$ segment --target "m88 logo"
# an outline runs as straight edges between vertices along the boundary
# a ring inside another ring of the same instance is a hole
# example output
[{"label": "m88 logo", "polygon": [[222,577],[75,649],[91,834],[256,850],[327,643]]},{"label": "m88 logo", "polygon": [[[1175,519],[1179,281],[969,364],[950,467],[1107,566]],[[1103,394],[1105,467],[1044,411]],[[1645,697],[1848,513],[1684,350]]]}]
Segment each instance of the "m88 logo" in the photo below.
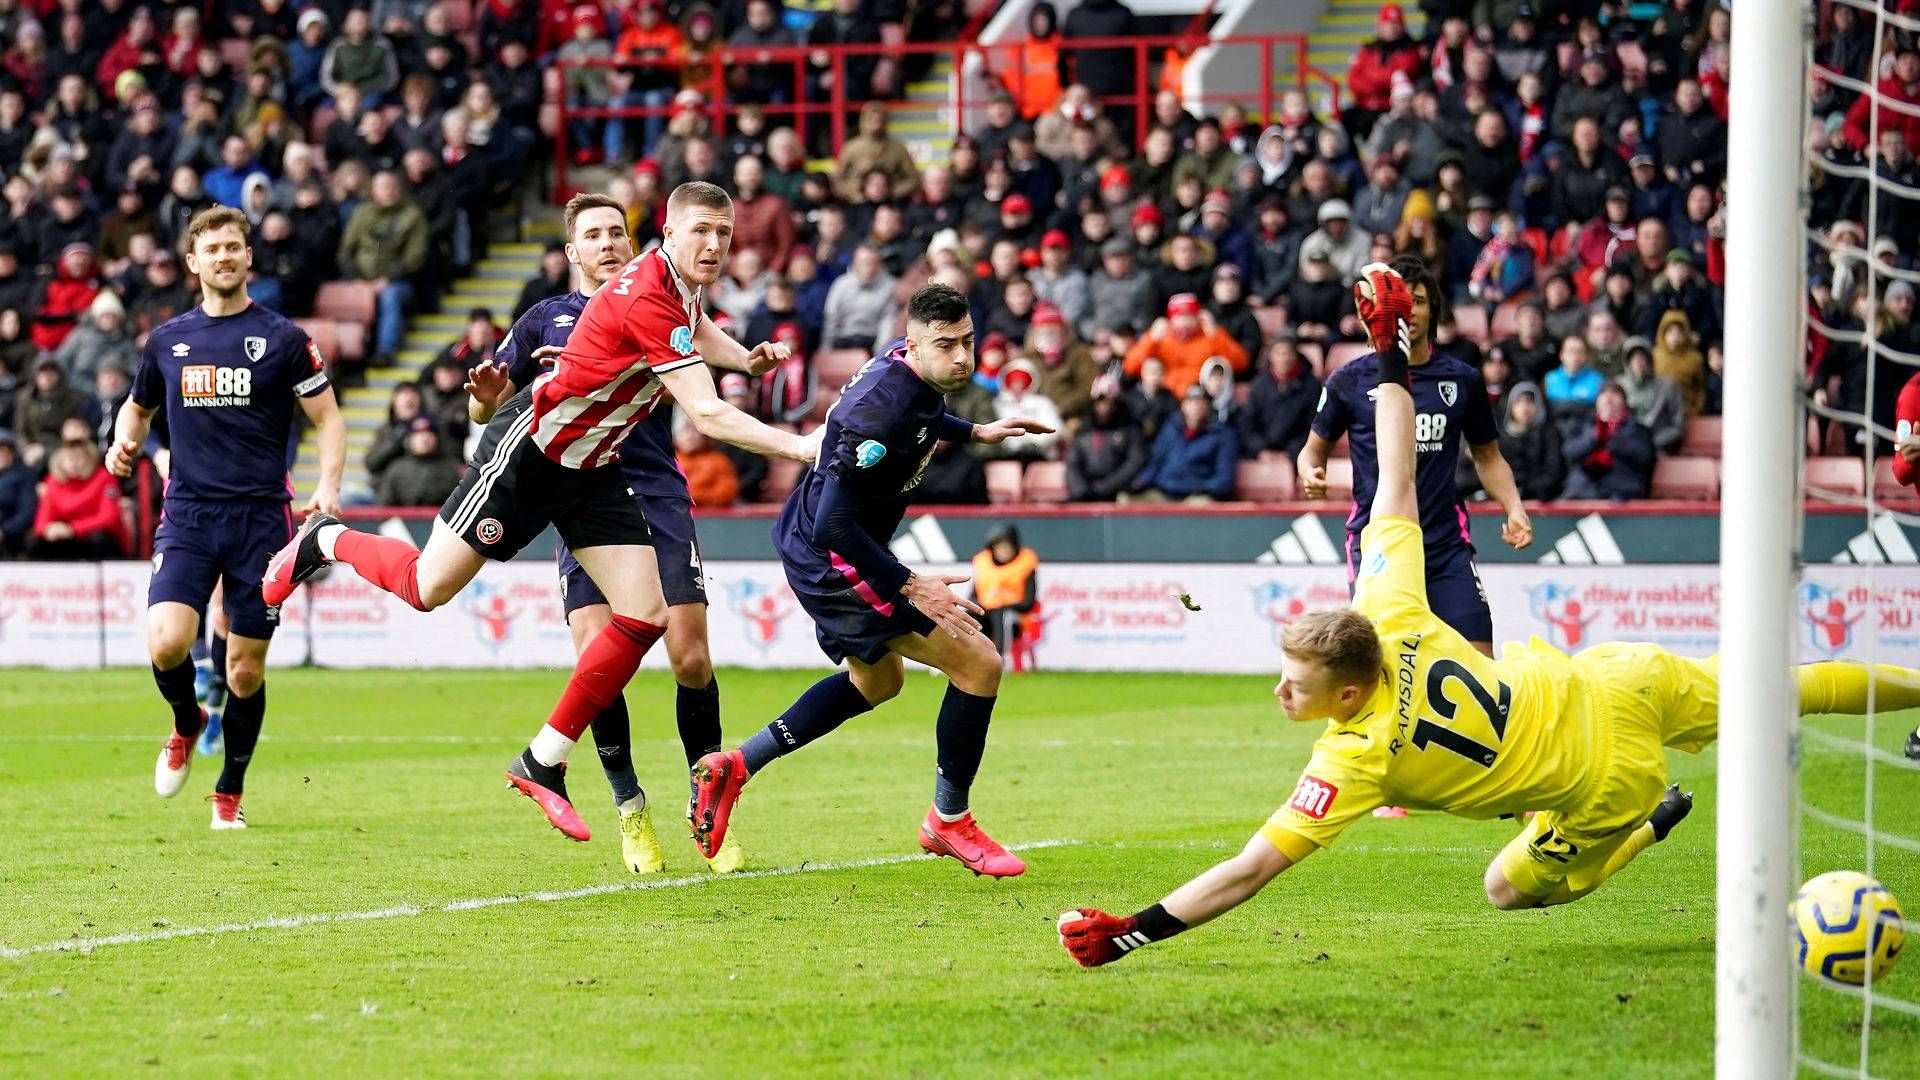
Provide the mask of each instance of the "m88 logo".
[{"label": "m88 logo", "polygon": [[251,395],[253,373],[251,369],[209,365],[192,365],[183,368],[181,374],[181,394],[188,404],[202,403],[213,404],[207,399],[220,398],[245,398]]}]

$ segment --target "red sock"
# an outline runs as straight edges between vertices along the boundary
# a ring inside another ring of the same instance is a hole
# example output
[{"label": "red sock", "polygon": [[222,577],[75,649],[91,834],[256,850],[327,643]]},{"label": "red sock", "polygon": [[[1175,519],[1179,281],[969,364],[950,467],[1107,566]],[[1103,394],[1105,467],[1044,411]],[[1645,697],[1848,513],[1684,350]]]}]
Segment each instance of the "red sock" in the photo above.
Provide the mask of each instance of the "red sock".
[{"label": "red sock", "polygon": [[344,562],[353,567],[365,580],[402,599],[418,610],[429,610],[420,597],[416,571],[421,552],[405,541],[346,528],[334,541],[335,561]]},{"label": "red sock", "polygon": [[549,719],[548,726],[571,739],[578,740],[594,719],[618,697],[637,669],[646,653],[664,633],[666,628],[615,613],[610,624],[597,635],[582,652],[565,690]]}]

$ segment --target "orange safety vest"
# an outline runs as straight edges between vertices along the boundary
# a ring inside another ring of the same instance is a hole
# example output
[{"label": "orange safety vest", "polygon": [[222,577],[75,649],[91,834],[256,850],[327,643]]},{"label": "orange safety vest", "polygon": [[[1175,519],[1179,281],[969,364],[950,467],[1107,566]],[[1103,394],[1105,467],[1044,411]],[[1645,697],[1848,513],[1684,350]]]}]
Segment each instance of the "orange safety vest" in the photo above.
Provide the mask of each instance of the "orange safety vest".
[{"label": "orange safety vest", "polygon": [[1037,42],[1029,40],[1020,46],[1019,55],[1003,74],[1003,80],[1021,116],[1030,121],[1054,107],[1062,92],[1058,71],[1058,46],[1051,42]]},{"label": "orange safety vest", "polygon": [[972,560],[975,588],[975,600],[982,607],[989,610],[1008,607],[1020,602],[1025,597],[1027,584],[1037,567],[1039,559],[1031,549],[1022,548],[1011,561],[1003,565],[995,562],[990,551],[980,551]]}]

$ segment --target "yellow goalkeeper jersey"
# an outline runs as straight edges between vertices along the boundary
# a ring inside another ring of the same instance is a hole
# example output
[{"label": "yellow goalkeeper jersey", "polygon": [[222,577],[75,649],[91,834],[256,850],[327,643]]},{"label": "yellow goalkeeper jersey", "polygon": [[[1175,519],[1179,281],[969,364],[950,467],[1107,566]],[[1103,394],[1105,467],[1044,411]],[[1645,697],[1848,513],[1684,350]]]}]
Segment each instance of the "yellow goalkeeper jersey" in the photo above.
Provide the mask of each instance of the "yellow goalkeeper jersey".
[{"label": "yellow goalkeeper jersey", "polygon": [[1563,809],[1578,804],[1591,785],[1605,738],[1570,658],[1537,639],[1497,660],[1485,657],[1429,610],[1425,589],[1425,561],[1419,524],[1399,517],[1373,520],[1362,534],[1361,569],[1352,606],[1376,623],[1385,665],[1382,681],[1368,702],[1349,721],[1329,723],[1289,800],[1261,830],[1277,848],[1295,861],[1328,844],[1351,823],[1383,805],[1440,810],[1470,818],[1489,818],[1531,810]]}]

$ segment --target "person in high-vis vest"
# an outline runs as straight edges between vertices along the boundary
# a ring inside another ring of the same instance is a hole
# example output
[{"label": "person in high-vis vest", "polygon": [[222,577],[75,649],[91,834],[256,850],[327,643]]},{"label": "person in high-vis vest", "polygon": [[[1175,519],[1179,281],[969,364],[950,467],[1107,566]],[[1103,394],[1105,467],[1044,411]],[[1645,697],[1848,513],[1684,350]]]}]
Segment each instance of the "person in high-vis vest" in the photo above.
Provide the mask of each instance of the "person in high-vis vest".
[{"label": "person in high-vis vest", "polygon": [[[975,601],[985,612],[977,618],[1003,657],[1020,655],[1016,650],[1016,642],[1023,636],[1025,619],[1037,609],[1037,554],[1021,545],[1017,527],[1004,523],[990,533],[983,548],[972,560]],[[1015,671],[1024,666],[1016,662]]]}]

